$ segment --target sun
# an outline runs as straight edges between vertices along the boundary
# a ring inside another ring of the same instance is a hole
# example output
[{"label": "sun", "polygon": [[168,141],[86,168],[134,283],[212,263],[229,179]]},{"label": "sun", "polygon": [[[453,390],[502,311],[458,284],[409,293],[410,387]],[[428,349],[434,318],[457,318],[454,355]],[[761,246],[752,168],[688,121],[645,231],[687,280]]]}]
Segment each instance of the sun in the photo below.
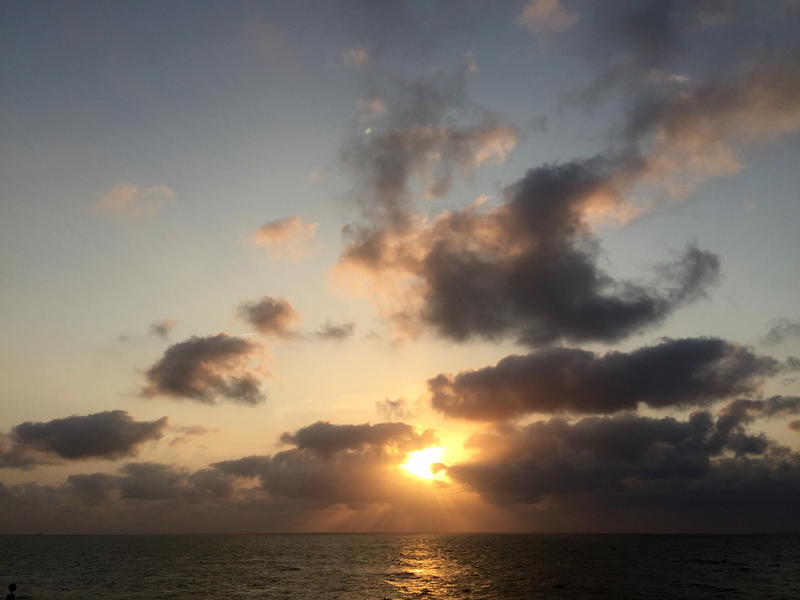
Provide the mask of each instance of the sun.
[{"label": "sun", "polygon": [[444,449],[440,447],[434,447],[412,452],[408,454],[406,463],[399,466],[412,475],[429,480],[439,480],[443,479],[443,470],[435,468],[435,465],[441,464],[444,453]]}]

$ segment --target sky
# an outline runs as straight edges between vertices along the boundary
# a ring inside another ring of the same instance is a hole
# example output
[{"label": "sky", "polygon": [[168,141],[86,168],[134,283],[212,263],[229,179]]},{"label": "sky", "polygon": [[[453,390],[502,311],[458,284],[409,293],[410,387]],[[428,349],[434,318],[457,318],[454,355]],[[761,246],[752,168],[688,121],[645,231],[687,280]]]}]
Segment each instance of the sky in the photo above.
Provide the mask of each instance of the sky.
[{"label": "sky", "polygon": [[60,2],[9,0],[0,4],[0,279],[0,533],[103,533],[387,531],[798,532],[800,492],[800,237],[800,4],[792,0],[446,0],[250,2]]}]

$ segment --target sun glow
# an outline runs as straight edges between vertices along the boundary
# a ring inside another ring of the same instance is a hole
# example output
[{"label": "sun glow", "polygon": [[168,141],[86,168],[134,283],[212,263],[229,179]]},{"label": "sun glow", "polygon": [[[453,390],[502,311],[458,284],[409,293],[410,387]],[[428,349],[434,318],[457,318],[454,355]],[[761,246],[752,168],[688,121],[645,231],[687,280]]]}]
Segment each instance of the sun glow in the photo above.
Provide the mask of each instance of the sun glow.
[{"label": "sun glow", "polygon": [[440,447],[434,447],[408,453],[407,460],[401,467],[409,473],[418,477],[429,480],[443,480],[445,471],[437,466],[441,465],[444,453],[444,449]]}]

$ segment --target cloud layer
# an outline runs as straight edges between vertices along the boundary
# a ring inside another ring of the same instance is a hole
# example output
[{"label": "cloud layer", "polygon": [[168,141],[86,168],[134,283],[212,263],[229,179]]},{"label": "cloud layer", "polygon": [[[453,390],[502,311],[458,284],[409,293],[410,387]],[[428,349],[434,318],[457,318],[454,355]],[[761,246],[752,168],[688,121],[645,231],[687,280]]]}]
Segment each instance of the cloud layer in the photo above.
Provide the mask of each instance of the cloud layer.
[{"label": "cloud layer", "polygon": [[589,417],[573,423],[560,419],[539,422],[520,428],[508,428],[474,436],[470,442],[479,453],[476,460],[447,468],[449,476],[464,483],[494,503],[568,505],[577,500],[589,511],[596,511],[611,497],[620,507],[633,509],[646,502],[651,510],[661,508],[682,510],[692,505],[707,512],[716,501],[727,507],[734,505],[741,515],[769,508],[787,512],[789,499],[800,490],[800,456],[771,442],[763,434],[750,433],[745,426],[754,420],[780,411],[786,414],[797,414],[800,403],[797,398],[778,398],[745,407],[730,406],[715,417],[707,411],[695,412],[685,421],[669,418],[658,419],[630,414],[611,417]]},{"label": "cloud layer", "polygon": [[448,416],[487,421],[504,420],[532,413],[606,414],[627,410],[636,410],[639,403],[655,408],[678,408],[707,405],[714,401],[757,392],[764,378],[778,374],[782,368],[781,363],[770,357],[756,355],[746,348],[717,338],[688,338],[666,341],[627,353],[614,351],[601,355],[575,348],[550,348],[524,355],[508,356],[492,367],[449,375],[441,374],[428,382],[434,408]]},{"label": "cloud layer", "polygon": [[325,422],[318,422],[291,433],[286,433],[280,438],[284,443],[293,444],[294,448],[276,453],[272,456],[254,456],[216,463],[212,466],[226,473],[247,478],[257,478],[262,490],[273,496],[296,499],[310,506],[328,506],[339,503],[355,506],[379,502],[402,501],[407,494],[408,479],[398,473],[397,466],[404,461],[407,452],[436,444],[436,438],[431,430],[419,432],[412,426],[402,423],[387,423],[352,425],[336,425]]}]

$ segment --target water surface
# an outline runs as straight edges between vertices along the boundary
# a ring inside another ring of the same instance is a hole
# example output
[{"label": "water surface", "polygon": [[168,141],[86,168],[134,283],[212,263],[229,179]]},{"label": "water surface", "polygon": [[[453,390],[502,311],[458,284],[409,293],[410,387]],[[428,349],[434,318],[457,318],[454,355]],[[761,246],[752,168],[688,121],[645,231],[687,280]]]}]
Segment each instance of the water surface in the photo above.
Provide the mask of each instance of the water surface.
[{"label": "water surface", "polygon": [[269,598],[296,599],[540,599],[741,599],[800,598],[800,536],[747,536],[428,534],[302,534],[294,535],[92,536],[0,536],[0,583],[18,582],[18,599],[73,599],[201,598],[238,599]]}]

